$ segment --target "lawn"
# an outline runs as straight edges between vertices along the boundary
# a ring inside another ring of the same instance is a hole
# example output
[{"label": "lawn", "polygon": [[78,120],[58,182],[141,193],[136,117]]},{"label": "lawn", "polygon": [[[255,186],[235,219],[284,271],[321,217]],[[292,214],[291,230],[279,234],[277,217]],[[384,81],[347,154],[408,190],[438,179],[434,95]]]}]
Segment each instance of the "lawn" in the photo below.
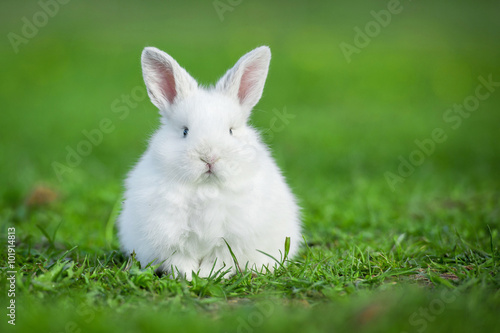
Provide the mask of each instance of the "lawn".
[{"label": "lawn", "polygon": [[[498,331],[500,307],[500,29],[498,1],[371,1],[364,3],[325,1],[204,1],[196,5],[185,2],[149,1],[22,1],[7,0],[0,3],[0,26],[5,37],[0,45],[2,64],[0,130],[0,234],[2,332],[177,332],[449,332]],[[146,45],[166,50],[201,83],[213,84],[241,55],[260,45],[269,45],[273,55],[264,94],[252,114],[251,123],[260,130],[303,208],[304,244],[299,255],[269,275],[244,272],[226,280],[220,275],[188,281],[158,275],[121,255],[114,225],[122,197],[124,177],[144,151],[149,137],[158,126],[158,112],[146,96],[140,68],[140,53]],[[15,300],[15,326],[9,324],[8,307]],[[8,257],[9,234],[15,241],[15,256]],[[10,270],[15,271],[15,296],[10,293]],[[87,135],[98,131],[103,135],[91,142]]]}]

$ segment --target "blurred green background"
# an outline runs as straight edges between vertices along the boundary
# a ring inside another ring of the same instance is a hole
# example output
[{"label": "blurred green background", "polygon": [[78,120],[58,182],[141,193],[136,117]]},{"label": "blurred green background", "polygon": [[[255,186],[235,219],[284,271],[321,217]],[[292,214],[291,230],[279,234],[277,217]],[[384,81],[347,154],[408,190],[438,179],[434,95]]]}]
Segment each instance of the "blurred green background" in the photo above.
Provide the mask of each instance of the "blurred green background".
[{"label": "blurred green background", "polygon": [[[357,28],[363,30],[375,20],[370,11],[387,10],[389,1],[141,1],[73,1],[58,5],[57,12],[43,23],[43,9],[38,1],[0,1],[0,27],[4,37],[0,47],[1,64],[0,97],[0,204],[3,234],[9,225],[16,225],[20,236],[41,237],[35,225],[39,224],[51,231],[60,223],[57,240],[97,255],[119,248],[109,220],[114,205],[120,198],[125,175],[146,148],[147,139],[158,126],[158,112],[147,98],[126,104],[122,96],[145,92],[140,65],[140,53],[145,46],[155,46],[172,55],[197,81],[208,85],[213,83],[245,53],[260,45],[270,45],[273,57],[263,97],[253,112],[251,123],[262,131],[304,209],[305,236],[311,243],[334,244],[341,233],[376,249],[378,240],[405,232],[422,236],[451,233],[460,225],[463,238],[488,243],[487,224],[498,237],[500,209],[500,86],[454,129],[443,117],[448,109],[474,95],[481,76],[500,83],[500,1],[400,1],[398,14],[392,14],[390,23],[369,37],[369,43],[347,59],[340,46],[344,43],[356,46]],[[429,139],[434,128],[442,128],[448,137],[415,170],[392,188],[385,179],[387,171],[397,175],[401,156],[405,159],[418,148],[414,141]],[[53,162],[66,164],[67,151],[87,140],[83,132],[98,128],[102,119],[110,119],[113,127],[81,162],[57,178]],[[291,117],[282,131],[268,133],[272,119],[285,110]],[[33,37],[26,37],[26,21],[33,22],[34,14],[41,23]],[[51,189],[36,200],[40,186]],[[12,38],[25,38],[22,43],[13,48]],[[44,205],[44,201],[51,201],[49,209],[32,208]],[[481,210],[470,220],[469,210]],[[115,108],[125,107],[126,116]]]},{"label": "blurred green background", "polygon": [[263,98],[253,114],[252,121],[258,128],[267,129],[275,107],[296,116],[284,130],[276,135],[272,143],[276,154],[291,175],[309,169],[308,177],[292,177],[289,182],[303,190],[317,185],[314,174],[320,175],[319,183],[333,186],[346,176],[359,173],[361,177],[383,178],[384,172],[397,170],[399,154],[406,156],[415,148],[413,140],[428,138],[433,128],[445,128],[450,137],[400,188],[414,187],[419,174],[430,168],[448,176],[470,173],[490,176],[491,182],[498,178],[498,155],[499,93],[495,92],[455,131],[441,119],[445,110],[473,93],[480,75],[500,81],[499,62],[500,56],[498,2],[484,1],[478,4],[467,1],[439,2],[425,1],[401,2],[402,9],[380,33],[348,63],[339,46],[343,42],[354,45],[355,27],[364,28],[373,18],[369,12],[387,9],[387,1],[356,2],[301,1],[273,2],[242,1],[236,6],[229,6],[220,19],[213,2],[72,1],[59,7],[58,13],[15,53],[6,35],[11,32],[22,36],[23,17],[30,19],[42,9],[36,1],[1,1],[1,24],[5,37],[1,46],[3,68],[0,95],[2,106],[1,120],[2,126],[2,189],[17,197],[38,180],[57,181],[51,163],[55,161],[64,162],[67,145],[74,148],[84,138],[82,131],[97,128],[101,119],[110,118],[116,127],[72,173],[67,173],[57,187],[93,178],[118,183],[144,149],[146,140],[158,123],[157,111],[146,98],[122,121],[111,109],[112,102],[137,86],[143,87],[140,65],[140,54],[144,46],[155,46],[169,53],[204,85],[214,83],[241,55],[259,45],[270,45],[273,55],[270,72]]}]

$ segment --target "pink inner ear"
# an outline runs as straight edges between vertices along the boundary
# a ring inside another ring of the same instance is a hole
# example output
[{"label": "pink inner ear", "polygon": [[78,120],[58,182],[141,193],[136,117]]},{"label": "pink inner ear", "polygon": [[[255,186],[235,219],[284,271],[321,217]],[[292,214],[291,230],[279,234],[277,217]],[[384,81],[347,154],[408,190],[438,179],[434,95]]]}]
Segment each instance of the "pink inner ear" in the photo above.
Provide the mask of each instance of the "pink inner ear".
[{"label": "pink inner ear", "polygon": [[162,93],[167,99],[172,104],[177,94],[175,80],[173,72],[171,67],[166,67],[165,64],[157,63],[155,67],[155,71],[158,76],[158,84],[160,89]]},{"label": "pink inner ear", "polygon": [[257,68],[258,67],[252,64],[245,68],[245,70],[242,76],[240,84],[238,93],[238,97],[240,101],[240,103],[244,103],[244,101],[248,95],[254,83],[254,72]]}]

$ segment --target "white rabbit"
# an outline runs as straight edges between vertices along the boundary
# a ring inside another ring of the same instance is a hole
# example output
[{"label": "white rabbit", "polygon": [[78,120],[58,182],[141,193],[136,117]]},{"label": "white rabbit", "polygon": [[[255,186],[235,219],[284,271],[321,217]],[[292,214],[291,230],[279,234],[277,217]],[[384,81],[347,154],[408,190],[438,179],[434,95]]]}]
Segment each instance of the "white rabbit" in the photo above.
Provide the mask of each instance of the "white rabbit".
[{"label": "white rabbit", "polygon": [[235,264],[226,243],[230,246],[241,268],[246,267],[260,271],[272,270],[277,262],[262,252],[279,260],[283,257],[286,237],[291,239],[289,258],[297,253],[301,240],[300,211],[295,199],[268,149],[254,129],[247,124],[252,109],[260,99],[268,71],[271,54],[268,46],[262,46],[246,54],[213,87],[203,88],[169,55],[153,47],[146,47],[142,54],[142,70],[149,97],[161,114],[161,126],[150,140],[148,148],[126,179],[125,199],[118,221],[119,237],[123,251],[128,255],[134,251],[143,268],[149,263],[160,264],[158,271],[173,273],[191,279],[193,271],[204,277],[222,268],[236,272]]}]

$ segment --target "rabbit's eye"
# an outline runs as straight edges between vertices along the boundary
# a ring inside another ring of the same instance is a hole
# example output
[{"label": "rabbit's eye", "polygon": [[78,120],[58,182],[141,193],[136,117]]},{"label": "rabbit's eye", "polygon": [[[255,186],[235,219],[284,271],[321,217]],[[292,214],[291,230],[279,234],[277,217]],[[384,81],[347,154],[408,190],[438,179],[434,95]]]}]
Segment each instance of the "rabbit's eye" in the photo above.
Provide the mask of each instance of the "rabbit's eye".
[{"label": "rabbit's eye", "polygon": [[232,128],[230,128],[229,131],[230,135],[234,134],[233,133]]},{"label": "rabbit's eye", "polygon": [[185,138],[188,134],[189,130],[188,128],[184,128],[183,135]]}]

